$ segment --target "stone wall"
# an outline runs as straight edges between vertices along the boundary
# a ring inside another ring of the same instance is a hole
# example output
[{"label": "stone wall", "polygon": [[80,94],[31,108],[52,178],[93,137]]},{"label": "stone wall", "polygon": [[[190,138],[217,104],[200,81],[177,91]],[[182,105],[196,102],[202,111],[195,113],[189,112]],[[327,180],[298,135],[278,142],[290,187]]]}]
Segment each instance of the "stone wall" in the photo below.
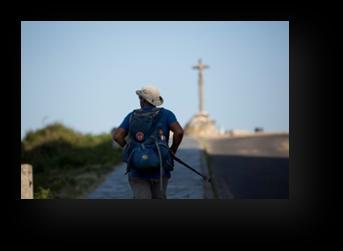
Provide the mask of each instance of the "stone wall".
[{"label": "stone wall", "polygon": [[200,136],[212,136],[219,135],[220,133],[218,129],[217,129],[215,125],[215,121],[210,119],[209,115],[205,113],[199,113],[194,115],[191,119],[185,126],[185,134],[187,135]]}]

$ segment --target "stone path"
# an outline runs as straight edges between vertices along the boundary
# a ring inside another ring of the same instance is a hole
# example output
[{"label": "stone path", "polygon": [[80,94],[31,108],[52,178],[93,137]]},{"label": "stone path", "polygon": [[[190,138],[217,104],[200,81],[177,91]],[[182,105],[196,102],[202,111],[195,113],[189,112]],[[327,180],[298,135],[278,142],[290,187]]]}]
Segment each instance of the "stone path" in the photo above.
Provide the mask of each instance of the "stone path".
[{"label": "stone path", "polygon": [[[212,198],[212,192],[209,185],[204,183],[202,178],[187,168],[175,161],[174,171],[172,172],[172,176],[169,182],[167,190],[167,199],[195,199]],[[126,170],[126,163],[122,163],[117,166],[113,172],[108,175],[103,183],[98,186],[95,190],[88,194],[85,198],[92,199],[132,199],[132,192],[127,179],[128,179],[127,175],[124,175]],[[198,171],[207,175],[208,173],[207,167],[204,158],[203,151],[197,141],[189,137],[185,136],[177,153],[178,157]]]}]

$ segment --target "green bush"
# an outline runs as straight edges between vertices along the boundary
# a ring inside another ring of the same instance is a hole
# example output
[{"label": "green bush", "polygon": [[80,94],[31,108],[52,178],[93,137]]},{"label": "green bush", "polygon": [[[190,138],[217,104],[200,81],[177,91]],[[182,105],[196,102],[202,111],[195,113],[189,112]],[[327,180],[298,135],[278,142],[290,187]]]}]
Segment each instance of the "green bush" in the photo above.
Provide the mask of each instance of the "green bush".
[{"label": "green bush", "polygon": [[28,163],[32,165],[33,169],[34,186],[38,188],[36,195],[39,198],[54,198],[64,196],[59,194],[59,192],[67,189],[72,195],[81,188],[86,189],[84,184],[92,185],[88,177],[86,183],[81,176],[86,173],[94,174],[96,177],[100,177],[110,171],[111,171],[113,166],[120,162],[121,158],[121,149],[114,149],[112,145],[111,134],[90,135],[92,134],[83,134],[66,127],[59,123],[54,123],[44,128],[34,131],[29,131],[21,143],[21,163]]},{"label": "green bush", "polygon": [[53,196],[49,188],[47,189],[45,189],[41,187],[39,187],[37,192],[34,193],[34,199],[49,199],[53,198]]}]

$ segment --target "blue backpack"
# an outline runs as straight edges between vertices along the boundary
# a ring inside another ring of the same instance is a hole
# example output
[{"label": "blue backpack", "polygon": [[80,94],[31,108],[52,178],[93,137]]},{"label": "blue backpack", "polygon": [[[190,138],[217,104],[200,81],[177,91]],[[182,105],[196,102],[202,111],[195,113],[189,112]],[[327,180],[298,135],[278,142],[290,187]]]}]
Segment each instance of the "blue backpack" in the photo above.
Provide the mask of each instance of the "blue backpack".
[{"label": "blue backpack", "polygon": [[162,172],[162,169],[170,171],[173,170],[174,165],[173,158],[170,152],[167,140],[164,134],[163,134],[161,117],[163,108],[154,108],[150,111],[144,111],[141,109],[134,110],[129,121],[129,130],[128,134],[129,138],[128,142],[123,151],[123,159],[128,165],[128,172],[131,168],[134,169],[144,171],[151,171],[160,169]]}]

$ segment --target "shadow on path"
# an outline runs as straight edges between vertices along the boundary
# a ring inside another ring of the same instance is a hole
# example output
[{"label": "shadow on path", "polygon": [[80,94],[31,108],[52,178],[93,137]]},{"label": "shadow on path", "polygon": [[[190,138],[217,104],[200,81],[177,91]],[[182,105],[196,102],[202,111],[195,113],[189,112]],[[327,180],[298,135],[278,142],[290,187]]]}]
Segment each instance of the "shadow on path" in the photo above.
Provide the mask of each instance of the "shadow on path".
[{"label": "shadow on path", "polygon": [[243,156],[227,155],[218,155],[214,154],[209,156],[209,163],[212,174],[212,177],[218,190],[219,198],[226,199],[232,198],[241,199],[288,199],[289,189],[289,168],[288,170],[289,158],[280,157]]}]

